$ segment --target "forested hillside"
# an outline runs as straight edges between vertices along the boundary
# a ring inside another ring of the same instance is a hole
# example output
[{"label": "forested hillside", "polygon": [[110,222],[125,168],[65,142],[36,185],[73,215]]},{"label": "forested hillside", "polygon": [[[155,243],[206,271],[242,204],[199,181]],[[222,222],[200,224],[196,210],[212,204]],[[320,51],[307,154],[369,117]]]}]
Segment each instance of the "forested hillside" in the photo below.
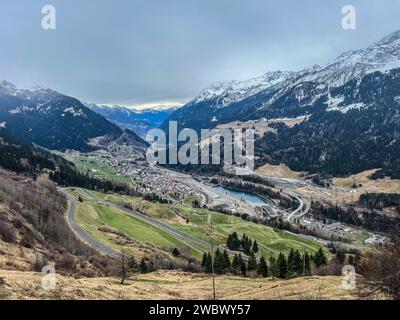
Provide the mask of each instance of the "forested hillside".
[{"label": "forested hillside", "polygon": [[[315,103],[314,108],[318,110],[307,120],[291,128],[281,125],[276,126],[277,134],[270,132],[256,142],[256,153],[259,157],[258,165],[266,162],[275,163],[285,163],[293,170],[325,173],[335,175],[345,175],[375,168],[383,168],[374,175],[374,179],[384,175],[400,179],[400,102],[399,98],[400,86],[400,69],[385,73],[378,72],[364,77],[361,82],[353,81],[330,92],[332,99],[339,99],[343,105],[353,105],[346,112],[334,110],[326,111],[329,105],[328,97],[322,97]],[[372,96],[375,102],[371,106],[365,107],[366,100],[371,100]]]}]

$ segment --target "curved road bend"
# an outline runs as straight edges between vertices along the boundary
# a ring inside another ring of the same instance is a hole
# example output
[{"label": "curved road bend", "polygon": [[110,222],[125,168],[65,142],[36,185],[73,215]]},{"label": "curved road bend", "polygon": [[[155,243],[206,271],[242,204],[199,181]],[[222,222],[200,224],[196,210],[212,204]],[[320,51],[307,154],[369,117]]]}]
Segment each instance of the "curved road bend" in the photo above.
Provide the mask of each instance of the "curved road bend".
[{"label": "curved road bend", "polygon": [[67,216],[67,221],[70,227],[77,236],[91,247],[96,250],[103,254],[114,258],[119,256],[119,253],[113,249],[105,245],[97,240],[84,230],[80,227],[76,221],[76,214],[77,206],[76,199],[71,195],[67,193],[60,189],[60,190],[66,197],[70,203]]}]

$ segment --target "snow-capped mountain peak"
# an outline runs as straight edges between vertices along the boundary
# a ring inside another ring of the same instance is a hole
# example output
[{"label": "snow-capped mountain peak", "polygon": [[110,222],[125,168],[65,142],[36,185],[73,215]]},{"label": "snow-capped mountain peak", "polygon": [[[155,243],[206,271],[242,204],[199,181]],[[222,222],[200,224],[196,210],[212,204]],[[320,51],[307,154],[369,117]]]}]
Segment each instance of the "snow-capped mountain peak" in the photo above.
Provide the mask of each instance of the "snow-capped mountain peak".
[{"label": "snow-capped mountain peak", "polygon": [[5,80],[4,79],[1,83],[0,81],[0,94],[14,95],[15,93],[18,89],[15,85]]},{"label": "snow-capped mountain peak", "polygon": [[322,68],[301,77],[298,81],[309,81],[320,82],[332,87],[336,87],[344,84],[350,80],[361,77],[367,74],[378,71],[384,72],[391,69],[400,68],[400,31],[396,31],[383,38],[383,39],[363,49],[347,51],[337,57],[336,60]]},{"label": "snow-capped mountain peak", "polygon": [[36,86],[28,88],[19,88],[13,84],[5,80],[0,83],[0,95],[6,95],[18,97],[28,101],[34,101],[40,103],[44,103],[50,101],[61,94],[51,89],[39,86]]},{"label": "snow-capped mountain peak", "polygon": [[287,71],[272,71],[266,73],[262,76],[240,81],[233,80],[229,81],[219,81],[212,84],[203,90],[198,97],[194,99],[194,103],[219,98],[218,107],[224,107],[234,102],[242,100],[261,91],[273,86],[283,81],[292,75],[293,75],[293,72]]}]

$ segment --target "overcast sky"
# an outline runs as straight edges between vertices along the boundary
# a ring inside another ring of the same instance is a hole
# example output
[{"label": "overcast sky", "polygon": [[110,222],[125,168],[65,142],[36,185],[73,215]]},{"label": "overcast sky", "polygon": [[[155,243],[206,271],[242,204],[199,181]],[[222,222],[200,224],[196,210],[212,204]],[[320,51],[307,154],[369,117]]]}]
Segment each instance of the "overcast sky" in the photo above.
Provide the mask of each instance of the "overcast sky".
[{"label": "overcast sky", "polygon": [[[0,0],[0,80],[5,79],[20,86],[43,85],[85,100],[98,103],[133,105],[184,102],[190,100],[211,82],[230,79],[243,79],[260,75],[270,70],[296,70],[316,64],[326,64],[344,51],[366,46],[393,31],[400,29],[400,1],[396,0],[218,0],[140,0]],[[341,7],[346,4],[353,4],[357,10],[357,31],[346,31],[341,28]],[[53,4],[57,11],[57,30],[47,32],[41,28],[41,8],[47,4]]]}]

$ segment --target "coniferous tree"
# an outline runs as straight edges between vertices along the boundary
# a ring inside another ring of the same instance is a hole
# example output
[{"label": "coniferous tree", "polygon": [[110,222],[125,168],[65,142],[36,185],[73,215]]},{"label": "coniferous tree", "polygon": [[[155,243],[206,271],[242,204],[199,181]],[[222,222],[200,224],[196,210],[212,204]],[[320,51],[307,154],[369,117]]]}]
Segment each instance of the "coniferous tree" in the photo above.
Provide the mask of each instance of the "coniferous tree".
[{"label": "coniferous tree", "polygon": [[288,256],[287,263],[287,276],[290,277],[294,277],[298,274],[296,272],[295,257],[293,248],[292,247]]},{"label": "coniferous tree", "polygon": [[258,245],[256,240],[254,240],[253,247],[252,249],[255,254],[257,254],[259,251]]},{"label": "coniferous tree", "polygon": [[240,249],[240,242],[238,236],[236,232],[234,232],[232,236],[232,240],[233,250],[237,250],[236,251]]},{"label": "coniferous tree", "polygon": [[260,276],[267,277],[268,275],[268,266],[264,257],[262,255],[259,262],[259,263],[257,267],[257,271],[258,275],[262,275]]},{"label": "coniferous tree", "polygon": [[221,253],[218,248],[214,253],[214,272],[217,274],[221,274],[223,269],[223,265],[221,263],[221,258],[220,260]]},{"label": "coniferous tree", "polygon": [[269,260],[270,266],[270,273],[273,277],[277,277],[279,276],[279,272],[276,258],[273,256],[271,256]]},{"label": "coniferous tree", "polygon": [[278,277],[283,279],[287,277],[288,270],[287,269],[287,262],[286,258],[284,254],[280,253],[277,260],[276,264],[277,264],[278,273]]},{"label": "coniferous tree", "polygon": [[303,271],[303,262],[302,257],[299,251],[297,249],[294,253],[294,261],[295,271],[297,275],[302,275]]},{"label": "coniferous tree", "polygon": [[241,266],[241,263],[238,255],[236,253],[235,255],[232,262],[232,269],[234,273],[238,273],[239,270]]},{"label": "coniferous tree", "polygon": [[257,266],[257,260],[253,252],[254,251],[251,251],[249,257],[247,268],[248,271],[252,271],[256,270]]},{"label": "coniferous tree", "polygon": [[227,251],[228,250],[224,250],[223,256],[225,261],[225,265],[226,271],[230,271],[231,267],[231,260]]},{"label": "coniferous tree", "polygon": [[325,254],[322,249],[323,248],[319,248],[319,250],[315,253],[314,258],[314,262],[317,267],[327,264],[327,258]]},{"label": "coniferous tree", "polygon": [[205,264],[205,272],[208,273],[212,273],[212,257],[210,252],[208,252],[206,256],[207,256]]},{"label": "coniferous tree", "polygon": [[243,250],[246,255],[249,255],[252,247],[252,240],[245,234],[243,234],[241,243]]},{"label": "coniferous tree", "polygon": [[242,276],[246,276],[247,270],[246,262],[241,258],[240,257],[241,263],[241,272]]},{"label": "coniferous tree", "polygon": [[201,265],[204,269],[205,268],[208,262],[208,255],[207,253],[203,253],[202,261]]},{"label": "coniferous tree", "polygon": [[310,255],[306,252],[303,259],[304,263],[303,267],[303,271],[305,276],[310,276],[311,274],[311,259]]},{"label": "coniferous tree", "polygon": [[217,274],[222,274],[224,271],[224,259],[219,249],[216,249],[215,253],[214,254],[214,272]]},{"label": "coniferous tree", "polygon": [[229,234],[227,239],[227,243],[226,243],[228,248],[231,250],[235,250],[233,248],[233,239],[232,234]]}]

